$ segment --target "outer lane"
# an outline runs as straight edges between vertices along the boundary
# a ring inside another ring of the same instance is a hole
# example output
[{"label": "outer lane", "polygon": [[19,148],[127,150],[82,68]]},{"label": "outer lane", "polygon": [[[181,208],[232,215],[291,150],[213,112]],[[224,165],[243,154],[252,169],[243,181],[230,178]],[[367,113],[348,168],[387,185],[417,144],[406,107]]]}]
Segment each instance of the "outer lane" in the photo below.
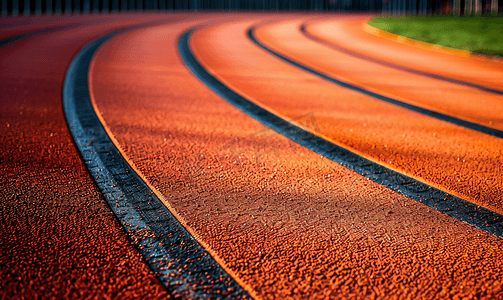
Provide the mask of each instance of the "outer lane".
[{"label": "outer lane", "polygon": [[[489,297],[498,293],[499,282],[494,280],[501,270],[501,240],[474,229],[367,180],[302,148],[290,144],[285,138],[275,135],[212,93],[186,70],[177,56],[176,38],[188,25],[145,30],[121,36],[107,43],[96,58],[90,73],[95,103],[107,126],[131,160],[153,185],[162,192],[176,211],[208,246],[224,265],[257,296],[265,298],[307,297],[324,298],[333,291],[333,297],[350,297],[408,295],[414,297],[447,297],[477,295]],[[240,39],[253,21],[199,30],[191,40],[192,50],[205,62],[219,66],[218,75],[235,78],[250,85],[248,93],[256,83],[276,81],[277,86],[261,91],[266,95],[279,87],[285,95],[286,87],[314,85],[314,79],[265,58],[258,48],[250,47]],[[225,61],[233,61],[236,65],[225,69]],[[215,28],[228,28],[220,33]]]},{"label": "outer lane", "polygon": [[[57,32],[17,42],[0,48],[1,90],[1,148],[0,161],[1,169],[0,258],[1,298],[73,298],[94,297],[103,298],[109,296],[124,298],[169,298],[169,294],[146,264],[128,239],[124,230],[95,186],[79,156],[66,125],[61,106],[61,88],[66,69],[75,52],[88,41],[102,34],[133,22],[150,21],[154,19],[169,19],[173,21],[186,18],[192,15],[145,15],[129,18],[122,16],[106,21],[110,16],[67,20],[88,27]],[[107,22],[112,24],[95,26],[97,21]]]}]

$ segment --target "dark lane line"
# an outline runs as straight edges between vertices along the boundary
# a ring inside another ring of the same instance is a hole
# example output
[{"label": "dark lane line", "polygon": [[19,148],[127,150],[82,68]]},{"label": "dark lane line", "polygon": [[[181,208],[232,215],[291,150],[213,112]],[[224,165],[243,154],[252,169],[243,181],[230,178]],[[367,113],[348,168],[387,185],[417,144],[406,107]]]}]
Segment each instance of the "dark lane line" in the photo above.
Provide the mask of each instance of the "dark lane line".
[{"label": "dark lane line", "polygon": [[493,88],[466,81],[456,79],[432,73],[411,68],[404,66],[381,60],[365,55],[358,53],[340,46],[336,45],[324,40],[317,37],[309,33],[306,29],[307,24],[303,23],[299,28],[303,35],[312,40],[325,46],[335,50],[352,56],[361,59],[388,67],[408,72],[414,74],[423,76],[456,84],[470,87],[478,89],[482,91],[496,94],[503,95],[503,90]]},{"label": "dark lane line", "polygon": [[88,86],[88,70],[94,53],[106,40],[122,33],[150,26],[145,24],[141,24],[114,31],[99,38],[88,44],[75,56],[66,73],[63,89],[63,100],[64,112],[74,140],[88,169],[112,210],[128,233],[130,238],[137,247],[161,281],[175,297],[195,299],[215,299],[221,297],[232,299],[249,299],[249,295],[198,243],[126,161],[109,137],[94,110],[90,98]]},{"label": "dark lane line", "polygon": [[61,31],[78,28],[85,26],[80,24],[74,23],[69,23],[62,25],[57,25],[29,31],[11,36],[4,39],[0,40],[0,47],[8,45],[18,41],[35,37],[41,35],[48,34],[56,32]]},{"label": "dark lane line", "polygon": [[[71,23],[65,23],[32,30],[10,36],[0,40],[0,47],[6,46],[19,41],[32,38],[43,35],[48,34],[55,33],[61,31],[69,30],[73,29],[82,28],[89,26],[105,25],[113,23],[107,20],[105,21],[98,20],[94,20],[93,24]],[[149,24],[157,22],[156,21],[152,21]],[[146,22],[143,24],[147,24]]]},{"label": "dark lane line", "polygon": [[287,121],[239,95],[216,78],[198,62],[191,51],[188,43],[192,32],[197,29],[192,28],[180,36],[178,45],[181,57],[192,72],[210,88],[230,103],[271,129],[299,144],[335,162],[340,164],[373,181],[384,186],[455,218],[496,236],[503,237],[503,216],[488,209],[479,206],[426,184],[383,166],[322,138]]},{"label": "dark lane line", "polygon": [[254,35],[255,27],[251,27],[248,31],[248,38],[264,50],[286,62],[301,69],[326,80],[330,82],[338,85],[377,99],[415,112],[444,121],[489,135],[500,138],[503,138],[503,131],[465,120],[452,116],[417,106],[394,99],[381,95],[358,86],[353,85],[337,79],[328,75],[310,68],[309,67],[284,56],[283,55],[268,47],[256,39]]}]

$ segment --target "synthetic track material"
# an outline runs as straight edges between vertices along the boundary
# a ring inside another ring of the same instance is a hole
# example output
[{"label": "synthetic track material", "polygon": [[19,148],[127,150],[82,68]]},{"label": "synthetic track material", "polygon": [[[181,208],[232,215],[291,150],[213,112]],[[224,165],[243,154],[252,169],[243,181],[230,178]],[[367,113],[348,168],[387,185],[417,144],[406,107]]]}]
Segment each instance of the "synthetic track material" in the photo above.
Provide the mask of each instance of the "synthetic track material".
[{"label": "synthetic track material", "polygon": [[[247,292],[228,274],[219,265],[198,243],[171,213],[156,195],[126,161],[105,131],[94,110],[89,96],[88,83],[88,69],[94,53],[106,40],[125,30],[121,29],[103,36],[90,43],[77,54],[68,68],[63,89],[64,112],[73,137],[89,171],[112,209],[130,236],[161,281],[173,295],[191,299],[224,297],[231,299],[241,299],[250,298]],[[141,26],[126,27],[127,32]]]},{"label": "synthetic track material", "polygon": [[488,87],[474,83],[453,78],[419,70],[396,64],[378,59],[362,54],[353,51],[337,45],[331,43],[319,38],[309,33],[306,29],[307,24],[302,24],[299,28],[303,35],[312,40],[316,42],[326,46],[337,51],[350,55],[357,58],[362,59],[388,67],[408,72],[414,74],[448,82],[466,86],[478,89],[485,92],[488,92],[500,95],[503,95],[503,91],[501,90]]},{"label": "synthetic track material", "polygon": [[196,28],[187,31],[180,36],[178,45],[181,56],[187,65],[195,75],[214,91],[230,103],[271,129],[299,144],[350,169],[363,176],[375,182],[383,185],[401,194],[411,198],[461,221],[473,225],[482,230],[499,237],[503,237],[503,216],[494,212],[457,197],[380,165],[326,140],[314,134],[283,119],[239,95],[214,77],[199,63],[192,53],[188,44],[191,34]]},{"label": "synthetic track material", "polygon": [[500,138],[503,138],[503,131],[465,120],[452,116],[417,106],[381,95],[361,87],[350,84],[313,69],[305,65],[284,56],[257,40],[254,34],[256,27],[251,27],[248,31],[248,38],[261,48],[286,62],[303,70],[340,86],[346,88],[359,92],[363,94],[391,104],[431,117],[457,125],[486,134]]}]

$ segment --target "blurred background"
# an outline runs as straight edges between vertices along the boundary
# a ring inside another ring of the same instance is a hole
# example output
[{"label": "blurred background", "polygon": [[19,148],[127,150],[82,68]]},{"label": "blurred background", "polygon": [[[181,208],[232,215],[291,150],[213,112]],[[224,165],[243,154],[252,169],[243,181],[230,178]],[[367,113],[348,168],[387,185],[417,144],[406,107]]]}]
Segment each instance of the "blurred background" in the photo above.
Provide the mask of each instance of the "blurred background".
[{"label": "blurred background", "polygon": [[101,13],[136,11],[199,10],[222,10],[226,11],[245,10],[262,10],[285,11],[292,10],[315,11],[368,11],[396,15],[423,15],[434,14],[473,15],[490,14],[495,15],[503,11],[503,0],[0,0],[0,15],[52,14]]}]

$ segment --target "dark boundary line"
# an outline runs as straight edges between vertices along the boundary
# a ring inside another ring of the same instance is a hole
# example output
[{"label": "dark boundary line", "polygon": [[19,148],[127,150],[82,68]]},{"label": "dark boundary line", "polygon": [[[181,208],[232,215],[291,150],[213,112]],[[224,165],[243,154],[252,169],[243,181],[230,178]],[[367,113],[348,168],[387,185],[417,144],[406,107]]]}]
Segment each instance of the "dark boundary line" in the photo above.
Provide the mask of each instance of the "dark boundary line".
[{"label": "dark boundary line", "polygon": [[122,224],[132,241],[137,247],[163,284],[173,296],[191,299],[215,299],[223,297],[229,299],[251,299],[250,295],[231,277],[189,233],[171,213],[161,201],[125,160],[106,132],[93,109],[88,90],[88,69],[94,53],[105,41],[119,34],[152,25],[141,24],[131,26],[108,33],[86,45],[73,59],[66,73],[63,88],[63,107],[66,119],[75,142],[89,171],[111,208]]},{"label": "dark boundary line", "polygon": [[338,85],[377,99],[430,117],[434,118],[486,134],[500,138],[503,138],[503,131],[461,119],[445,114],[427,109],[407,103],[381,95],[365,89],[342,81],[323,73],[310,68],[289,58],[288,58],[268,47],[256,39],[254,34],[255,26],[248,29],[248,38],[262,49],[282,60],[307,72],[317,76],[330,82]]},{"label": "dark boundary line", "polygon": [[427,72],[388,62],[374,58],[361,54],[324,40],[313,35],[306,30],[306,26],[310,25],[305,23],[298,28],[303,34],[303,35],[312,40],[325,46],[360,59],[363,59],[375,63],[388,67],[431,78],[448,82],[470,87],[478,89],[485,92],[494,93],[499,95],[503,95],[503,91],[498,89],[493,88],[466,81],[456,79]]},{"label": "dark boundary line", "polygon": [[250,116],[273,130],[299,144],[375,182],[437,210],[498,237],[503,237],[503,216],[488,209],[484,208],[445,192],[371,161],[299,127],[262,108],[233,91],[209,73],[197,60],[191,51],[188,43],[191,33],[196,29],[192,28],[180,36],[178,46],[182,58],[188,67],[199,79],[220,96]]}]

